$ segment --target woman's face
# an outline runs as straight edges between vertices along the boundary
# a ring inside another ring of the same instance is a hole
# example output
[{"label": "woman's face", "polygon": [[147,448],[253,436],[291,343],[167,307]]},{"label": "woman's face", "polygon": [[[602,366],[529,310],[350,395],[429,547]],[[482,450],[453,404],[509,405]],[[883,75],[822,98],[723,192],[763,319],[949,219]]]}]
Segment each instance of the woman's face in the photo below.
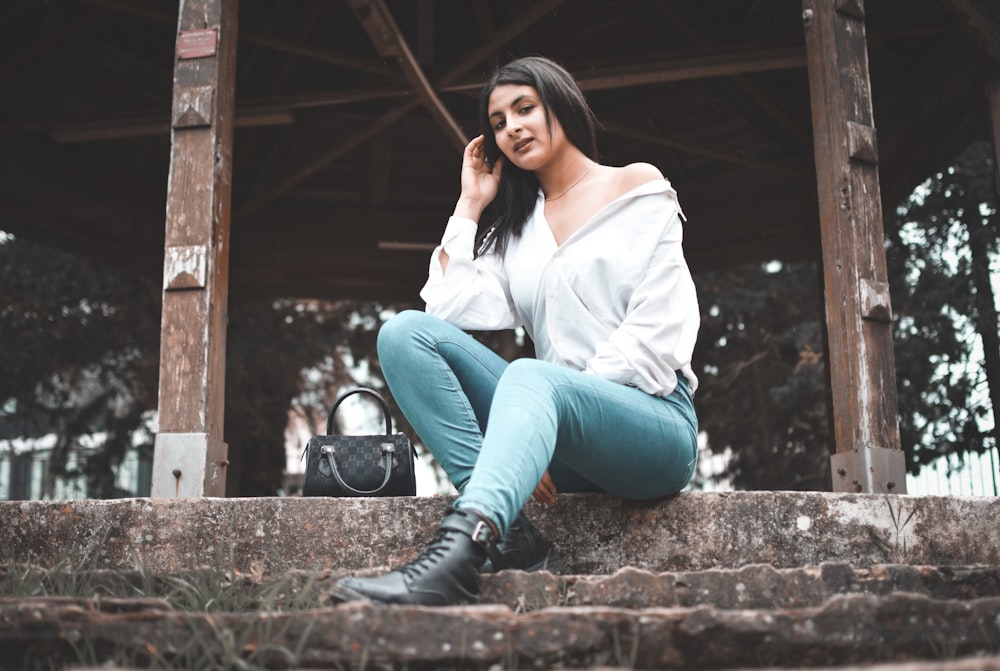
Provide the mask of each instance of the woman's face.
[{"label": "woman's face", "polygon": [[506,84],[497,86],[490,95],[488,108],[489,120],[497,146],[507,159],[522,169],[533,171],[545,166],[565,142],[565,136],[558,119],[553,116],[551,134],[548,127],[544,107],[536,89],[531,86]]}]

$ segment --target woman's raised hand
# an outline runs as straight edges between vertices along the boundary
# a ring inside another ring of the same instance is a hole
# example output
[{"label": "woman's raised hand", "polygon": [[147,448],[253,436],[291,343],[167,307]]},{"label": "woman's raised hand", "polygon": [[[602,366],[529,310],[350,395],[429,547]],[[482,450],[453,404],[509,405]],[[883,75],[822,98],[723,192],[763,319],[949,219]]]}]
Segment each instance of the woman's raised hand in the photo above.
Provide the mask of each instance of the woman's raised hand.
[{"label": "woman's raised hand", "polygon": [[485,208],[497,195],[504,158],[499,158],[492,167],[486,161],[484,145],[484,136],[480,135],[469,142],[464,151],[461,175],[461,194],[454,214],[477,221]]}]

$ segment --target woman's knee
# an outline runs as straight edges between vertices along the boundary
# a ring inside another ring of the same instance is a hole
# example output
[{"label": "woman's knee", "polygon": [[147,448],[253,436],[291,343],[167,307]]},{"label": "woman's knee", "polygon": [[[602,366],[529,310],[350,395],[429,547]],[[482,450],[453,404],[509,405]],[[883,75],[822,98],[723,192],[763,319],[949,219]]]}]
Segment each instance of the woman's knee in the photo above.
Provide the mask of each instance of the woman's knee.
[{"label": "woman's knee", "polygon": [[377,348],[380,358],[406,348],[406,343],[412,340],[414,334],[419,332],[427,319],[434,319],[424,312],[417,310],[405,310],[390,318],[380,327],[377,337]]}]

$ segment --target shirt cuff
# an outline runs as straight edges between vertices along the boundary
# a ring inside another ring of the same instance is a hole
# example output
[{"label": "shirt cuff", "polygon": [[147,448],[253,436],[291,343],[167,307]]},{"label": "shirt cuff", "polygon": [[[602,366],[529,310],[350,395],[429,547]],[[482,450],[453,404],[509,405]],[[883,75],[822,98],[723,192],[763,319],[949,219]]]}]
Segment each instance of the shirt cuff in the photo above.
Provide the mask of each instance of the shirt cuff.
[{"label": "shirt cuff", "polygon": [[471,258],[475,243],[475,238],[478,231],[478,224],[470,219],[452,216],[449,219],[442,237],[441,248],[451,257],[458,257]]}]

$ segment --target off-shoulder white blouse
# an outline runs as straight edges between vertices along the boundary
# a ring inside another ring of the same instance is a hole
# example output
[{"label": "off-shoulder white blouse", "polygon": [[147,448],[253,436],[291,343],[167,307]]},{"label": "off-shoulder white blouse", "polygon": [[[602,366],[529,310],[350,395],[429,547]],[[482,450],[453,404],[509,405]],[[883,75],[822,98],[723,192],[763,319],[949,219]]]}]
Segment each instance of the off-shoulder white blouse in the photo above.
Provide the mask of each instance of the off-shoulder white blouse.
[{"label": "off-shoulder white blouse", "polygon": [[[542,193],[519,238],[511,238],[504,260],[491,253],[473,259],[477,224],[469,219],[450,217],[440,245],[431,256],[428,280],[421,292],[427,312],[466,330],[497,330],[523,326],[534,343],[537,358],[662,396],[670,394],[677,385],[677,371],[684,375],[694,391],[698,382],[691,365],[700,318],[695,287],[682,252],[682,213],[675,192],[667,180],[658,180],[639,186],[605,206],[559,247],[544,217],[544,198]],[[446,272],[442,272],[439,255],[442,248],[450,256]]]}]

